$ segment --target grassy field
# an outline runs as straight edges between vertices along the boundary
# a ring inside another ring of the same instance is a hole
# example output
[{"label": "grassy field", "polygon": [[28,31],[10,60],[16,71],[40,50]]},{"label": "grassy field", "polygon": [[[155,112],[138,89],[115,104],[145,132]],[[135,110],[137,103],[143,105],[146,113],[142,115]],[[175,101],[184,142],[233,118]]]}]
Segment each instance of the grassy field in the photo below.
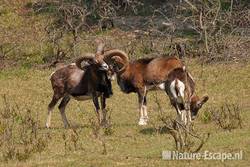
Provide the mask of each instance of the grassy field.
[{"label": "grassy field", "polygon": [[[175,115],[174,109],[170,107],[169,101],[163,92],[153,92],[149,93],[148,103],[150,122],[147,126],[141,127],[137,125],[138,118],[137,107],[137,96],[134,94],[127,95],[122,93],[117,86],[116,82],[113,83],[114,95],[107,102],[108,109],[111,114],[112,126],[109,130],[109,135],[101,135],[101,140],[95,138],[93,134],[93,127],[90,120],[96,120],[93,105],[91,101],[79,102],[72,100],[66,109],[68,119],[75,128],[75,132],[69,129],[64,129],[60,114],[56,107],[52,115],[52,129],[46,129],[45,124],[47,112],[47,107],[52,95],[52,91],[49,79],[50,73],[54,70],[14,69],[9,69],[0,72],[0,95],[5,95],[11,106],[18,106],[17,109],[21,115],[29,109],[32,116],[38,123],[38,135],[48,135],[48,145],[39,153],[31,154],[27,160],[21,161],[15,160],[3,161],[1,156],[0,166],[99,166],[104,166],[108,167],[113,166],[184,166],[248,166],[250,162],[250,124],[248,120],[249,116],[250,100],[250,63],[201,65],[194,60],[188,59],[186,63],[197,83],[197,91],[199,95],[208,94],[210,98],[207,104],[204,105],[194,126],[199,133],[210,133],[211,135],[208,141],[203,147],[200,152],[207,150],[211,152],[236,152],[243,151],[243,160],[229,160],[222,162],[219,160],[186,160],[172,161],[162,160],[161,153],[165,150],[175,150],[173,138],[167,133],[163,131],[157,133],[156,127],[164,126],[159,119],[159,115],[155,101],[155,96],[158,97],[166,115]],[[224,104],[233,104],[238,105],[243,121],[242,128],[233,129],[231,131],[223,129],[216,125],[214,121],[207,119],[205,113],[209,111],[218,109]],[[0,100],[0,110],[3,111],[5,106],[3,97]],[[105,143],[106,149],[106,154],[103,154],[103,143]],[[76,143],[73,136],[77,136]]]}]

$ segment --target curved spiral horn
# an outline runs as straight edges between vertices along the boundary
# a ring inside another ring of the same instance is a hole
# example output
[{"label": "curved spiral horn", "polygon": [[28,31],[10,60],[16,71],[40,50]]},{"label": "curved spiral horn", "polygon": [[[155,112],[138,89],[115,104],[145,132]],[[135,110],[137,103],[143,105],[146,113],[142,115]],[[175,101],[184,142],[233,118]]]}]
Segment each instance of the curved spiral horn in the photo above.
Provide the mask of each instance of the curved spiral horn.
[{"label": "curved spiral horn", "polygon": [[118,49],[115,49],[107,51],[103,54],[104,58],[104,61],[108,63],[108,64],[113,63],[114,60],[112,59],[115,57],[119,57],[119,58],[122,62],[123,64],[127,64],[129,61],[128,55],[123,51]]},{"label": "curved spiral horn", "polygon": [[[91,54],[87,54],[87,55],[76,59],[75,63],[78,68],[83,69],[87,66],[91,64],[94,64],[96,62],[95,57],[95,55]],[[84,64],[82,63],[85,62]]]}]

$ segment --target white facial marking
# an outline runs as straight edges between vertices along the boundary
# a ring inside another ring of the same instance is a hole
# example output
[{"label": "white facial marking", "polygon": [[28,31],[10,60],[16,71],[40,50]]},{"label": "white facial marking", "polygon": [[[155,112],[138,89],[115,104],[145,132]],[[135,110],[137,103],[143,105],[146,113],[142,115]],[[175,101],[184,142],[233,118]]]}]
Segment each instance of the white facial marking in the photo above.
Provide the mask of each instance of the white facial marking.
[{"label": "white facial marking", "polygon": [[102,68],[106,70],[110,69],[109,68],[109,67],[105,62],[103,63],[102,64]]}]

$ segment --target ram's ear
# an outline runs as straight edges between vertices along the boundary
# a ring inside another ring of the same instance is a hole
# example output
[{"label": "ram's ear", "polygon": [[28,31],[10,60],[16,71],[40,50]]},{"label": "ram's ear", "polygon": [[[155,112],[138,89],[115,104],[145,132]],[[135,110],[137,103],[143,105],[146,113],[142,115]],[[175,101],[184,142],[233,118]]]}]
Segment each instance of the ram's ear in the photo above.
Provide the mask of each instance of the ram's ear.
[{"label": "ram's ear", "polygon": [[209,97],[210,96],[205,95],[207,96],[203,96],[197,103],[197,105],[201,108],[203,104],[204,104],[208,101]]}]

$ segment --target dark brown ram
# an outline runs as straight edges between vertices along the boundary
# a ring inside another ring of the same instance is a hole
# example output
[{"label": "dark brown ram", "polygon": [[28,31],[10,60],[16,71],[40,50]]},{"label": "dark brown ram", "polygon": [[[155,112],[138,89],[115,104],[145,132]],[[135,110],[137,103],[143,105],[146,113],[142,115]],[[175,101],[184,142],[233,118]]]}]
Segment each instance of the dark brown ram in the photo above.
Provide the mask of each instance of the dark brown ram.
[{"label": "dark brown ram", "polygon": [[[46,127],[49,128],[51,123],[51,114],[54,107],[59,100],[62,99],[59,108],[65,128],[69,126],[69,124],[65,114],[65,108],[71,98],[75,99],[79,101],[92,99],[93,103],[94,103],[97,115],[100,122],[105,121],[106,111],[105,109],[106,105],[106,99],[112,95],[112,91],[111,82],[108,74],[109,72],[109,68],[107,64],[103,60],[103,45],[99,45],[98,49],[96,54],[90,54],[81,58],[77,59],[75,63],[65,66],[57,70],[52,74],[50,79],[51,83],[54,93],[51,101],[48,106],[48,114],[46,123]],[[99,96],[101,100],[101,107],[102,113],[99,112],[100,108],[98,100]]]}]

